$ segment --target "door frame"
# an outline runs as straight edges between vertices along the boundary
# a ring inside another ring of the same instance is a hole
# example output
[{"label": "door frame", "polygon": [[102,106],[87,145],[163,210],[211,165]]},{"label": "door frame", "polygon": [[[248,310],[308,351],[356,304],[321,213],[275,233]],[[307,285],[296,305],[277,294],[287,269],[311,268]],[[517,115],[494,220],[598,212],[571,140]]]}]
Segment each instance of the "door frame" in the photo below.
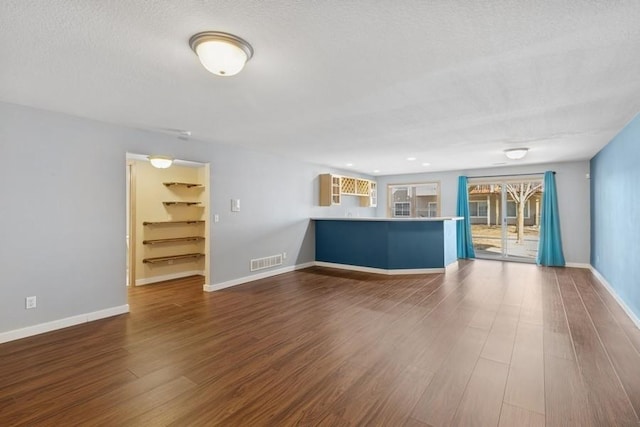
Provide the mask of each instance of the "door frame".
[{"label": "door frame", "polygon": [[[528,263],[535,263],[537,256],[531,257],[513,256],[508,254],[508,218],[508,192],[505,184],[519,182],[539,181],[543,183],[544,174],[514,174],[512,175],[505,175],[482,177],[468,177],[467,190],[469,197],[469,190],[472,186],[484,184],[487,185],[500,185],[500,202],[501,210],[500,214],[501,240],[500,246],[501,252],[494,255],[490,253],[483,252],[479,257],[476,250],[476,258],[494,260]],[[472,234],[472,245],[473,243],[473,232]],[[542,191],[545,191],[543,186]]]},{"label": "door frame", "polygon": [[127,184],[129,189],[128,212],[128,226],[127,235],[129,236],[128,241],[127,255],[128,259],[128,269],[127,286],[131,287],[135,287],[136,267],[136,226],[135,228],[136,220],[136,173],[135,162],[127,158],[128,181]]},{"label": "door frame", "polygon": [[[143,231],[138,231],[137,222],[137,194],[136,190],[137,186],[138,174],[136,166],[136,161],[148,161],[148,155],[138,154],[130,152],[126,152],[126,164],[125,173],[128,177],[126,181],[128,196],[125,196],[127,208],[125,214],[128,221],[128,225],[126,225],[126,231],[129,237],[128,247],[125,247],[129,273],[126,279],[127,287],[136,287],[136,261],[138,249],[136,244],[138,235]],[[193,160],[174,159],[174,162],[180,165],[194,167],[201,171],[202,175],[201,179],[205,187],[203,195],[203,202],[204,210],[203,214],[205,243],[204,252],[206,255],[203,275],[205,279],[205,283],[203,287],[203,291],[211,291],[211,270],[212,266],[211,259],[212,247],[211,224],[212,220],[211,209],[211,194],[212,190],[211,181],[211,163]]]}]

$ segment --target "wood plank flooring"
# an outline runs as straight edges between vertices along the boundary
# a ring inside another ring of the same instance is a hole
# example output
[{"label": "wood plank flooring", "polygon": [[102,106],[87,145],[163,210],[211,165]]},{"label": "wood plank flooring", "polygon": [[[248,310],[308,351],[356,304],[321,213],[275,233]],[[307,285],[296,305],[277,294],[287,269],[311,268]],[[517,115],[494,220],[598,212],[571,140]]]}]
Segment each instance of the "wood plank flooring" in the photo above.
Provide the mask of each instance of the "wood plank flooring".
[{"label": "wood plank flooring", "polygon": [[202,278],[196,277],[128,290],[131,313],[0,345],[0,426],[40,425],[170,426],[518,426],[638,426],[640,410],[640,332],[588,270],[540,268],[534,265],[475,260],[462,262],[445,274],[391,277],[313,267],[212,293],[202,293]]}]

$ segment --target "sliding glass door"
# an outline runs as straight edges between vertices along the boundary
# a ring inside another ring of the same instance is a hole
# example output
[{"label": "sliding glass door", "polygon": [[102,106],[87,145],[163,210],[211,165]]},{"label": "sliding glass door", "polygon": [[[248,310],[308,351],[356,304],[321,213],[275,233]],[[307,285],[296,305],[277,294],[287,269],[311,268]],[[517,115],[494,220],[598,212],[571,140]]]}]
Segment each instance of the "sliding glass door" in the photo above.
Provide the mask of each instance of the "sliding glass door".
[{"label": "sliding glass door", "polygon": [[505,259],[529,262],[534,262],[536,258],[538,245],[542,194],[542,176],[533,175],[531,176],[518,176],[483,179],[470,178],[468,188],[470,218],[474,248],[477,258]]}]

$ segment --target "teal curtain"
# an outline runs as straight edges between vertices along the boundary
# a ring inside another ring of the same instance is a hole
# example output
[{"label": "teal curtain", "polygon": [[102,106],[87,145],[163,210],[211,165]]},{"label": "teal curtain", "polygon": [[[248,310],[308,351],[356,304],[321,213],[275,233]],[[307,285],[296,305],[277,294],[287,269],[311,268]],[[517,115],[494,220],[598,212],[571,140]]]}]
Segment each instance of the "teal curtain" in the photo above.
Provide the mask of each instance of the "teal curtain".
[{"label": "teal curtain", "polygon": [[457,230],[457,254],[458,258],[475,258],[475,254],[472,241],[469,211],[467,176],[459,176],[458,189],[457,216],[464,218],[456,223]]},{"label": "teal curtain", "polygon": [[537,260],[537,265],[550,266],[565,266],[565,261],[563,253],[559,218],[557,202],[557,195],[554,172],[546,171],[544,177],[544,188],[542,204],[540,237]]}]

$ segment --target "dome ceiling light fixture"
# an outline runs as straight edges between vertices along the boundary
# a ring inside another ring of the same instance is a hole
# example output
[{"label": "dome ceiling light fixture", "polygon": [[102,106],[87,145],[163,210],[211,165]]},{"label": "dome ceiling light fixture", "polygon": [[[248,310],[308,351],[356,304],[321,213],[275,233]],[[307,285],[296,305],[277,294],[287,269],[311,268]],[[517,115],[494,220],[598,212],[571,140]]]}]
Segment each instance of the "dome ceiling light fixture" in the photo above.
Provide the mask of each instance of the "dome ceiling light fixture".
[{"label": "dome ceiling light fixture", "polygon": [[512,160],[517,160],[521,159],[525,157],[529,149],[527,148],[515,148],[511,149],[503,150],[506,157]]},{"label": "dome ceiling light fixture", "polygon": [[189,45],[199,58],[203,66],[210,72],[219,76],[232,76],[240,72],[243,68],[246,62],[252,58],[253,54],[253,49],[250,44],[241,38],[228,33],[212,31],[207,31],[198,33],[192,36],[189,41]]},{"label": "dome ceiling light fixture", "polygon": [[174,159],[171,157],[163,155],[150,155],[152,156],[148,156],[148,158],[152,166],[156,168],[163,169],[169,168],[172,164]]}]

